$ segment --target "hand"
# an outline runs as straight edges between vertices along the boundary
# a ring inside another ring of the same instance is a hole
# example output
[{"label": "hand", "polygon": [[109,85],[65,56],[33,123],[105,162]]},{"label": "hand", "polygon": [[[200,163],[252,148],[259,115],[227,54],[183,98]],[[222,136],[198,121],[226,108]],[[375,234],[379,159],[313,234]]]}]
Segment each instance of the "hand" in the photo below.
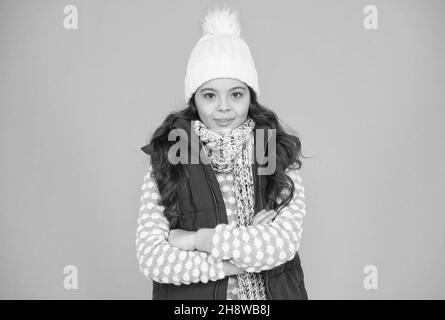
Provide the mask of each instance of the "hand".
[{"label": "hand", "polygon": [[267,224],[273,221],[277,213],[277,211],[273,210],[274,209],[270,210],[262,209],[264,210],[259,211],[254,217],[251,225],[263,224]]},{"label": "hand", "polygon": [[230,271],[226,273],[226,276],[230,276],[239,275],[246,273],[246,271],[238,267],[234,264],[228,260],[224,260],[223,262],[229,264],[230,264],[231,268],[229,269]]},{"label": "hand", "polygon": [[189,231],[181,229],[174,229],[169,231],[168,241],[170,245],[171,245],[179,249],[184,250],[192,251],[196,250],[196,245],[195,247],[196,239],[196,232],[194,231]]}]

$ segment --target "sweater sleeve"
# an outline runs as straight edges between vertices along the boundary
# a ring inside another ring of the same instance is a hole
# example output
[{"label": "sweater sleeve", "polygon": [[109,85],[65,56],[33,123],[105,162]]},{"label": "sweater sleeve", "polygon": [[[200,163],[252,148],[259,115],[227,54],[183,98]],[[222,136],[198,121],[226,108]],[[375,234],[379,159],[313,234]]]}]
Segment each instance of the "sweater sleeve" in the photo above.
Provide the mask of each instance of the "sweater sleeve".
[{"label": "sweater sleeve", "polygon": [[299,247],[302,236],[302,228],[303,218],[306,214],[304,198],[304,189],[298,169],[288,168],[286,172],[288,176],[292,179],[295,188],[293,197],[290,203],[279,212],[273,221],[267,224],[262,224],[251,226],[236,226],[228,224],[220,224],[214,228],[203,228],[198,230],[196,239],[197,249],[201,251],[210,253],[216,259],[228,259],[242,269],[248,272],[258,272],[271,269],[293,259]]},{"label": "sweater sleeve", "polygon": [[213,281],[221,279],[228,275],[235,273],[239,273],[239,269],[232,263],[212,256],[205,252],[181,250],[169,244],[168,240],[169,230],[169,223],[163,212],[164,207],[159,205],[157,200],[160,196],[156,181],[152,176],[151,158],[149,157],[148,171],[144,178],[142,188],[142,195],[140,199],[141,204],[137,223],[136,240],[136,252],[140,270],[146,278],[162,283],[172,283],[176,285]]}]

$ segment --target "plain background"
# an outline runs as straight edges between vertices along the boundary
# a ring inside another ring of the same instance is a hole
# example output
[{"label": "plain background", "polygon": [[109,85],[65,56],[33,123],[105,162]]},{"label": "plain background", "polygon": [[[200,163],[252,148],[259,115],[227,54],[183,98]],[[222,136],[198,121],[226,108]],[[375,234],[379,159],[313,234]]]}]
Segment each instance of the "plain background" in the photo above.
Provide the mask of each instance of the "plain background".
[{"label": "plain background", "polygon": [[[444,215],[445,211],[444,127],[445,5],[443,1],[400,0],[382,1],[203,1],[29,1],[1,0],[0,5],[0,122],[1,138],[0,298],[6,299],[151,299],[152,284],[138,271],[135,243],[141,188],[146,168],[145,155],[140,149],[168,113],[184,106],[184,75],[189,54],[201,35],[199,20],[214,4],[226,4],[241,12],[242,35],[251,49],[259,76],[261,94],[260,103],[272,108],[286,124],[299,133],[305,157],[301,172],[305,188],[307,212],[300,251],[309,299],[445,299]],[[79,30],[64,30],[64,5],[77,5],[79,16]],[[78,268],[79,286],[78,290],[65,290],[63,284],[65,265],[74,265]],[[370,4],[378,7],[378,30],[365,30],[363,8]],[[363,285],[365,265],[378,267],[378,290],[366,290]]]}]

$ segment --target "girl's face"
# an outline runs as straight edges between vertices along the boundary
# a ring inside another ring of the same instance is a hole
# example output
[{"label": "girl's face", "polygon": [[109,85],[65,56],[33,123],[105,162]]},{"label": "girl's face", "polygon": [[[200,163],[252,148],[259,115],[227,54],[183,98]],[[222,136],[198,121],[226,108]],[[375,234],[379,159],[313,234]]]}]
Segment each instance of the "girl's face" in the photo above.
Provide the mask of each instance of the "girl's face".
[{"label": "girl's face", "polygon": [[217,78],[206,82],[197,89],[194,97],[198,113],[202,122],[210,129],[234,129],[243,123],[247,118],[250,102],[250,93],[248,87],[244,82],[230,78]]}]

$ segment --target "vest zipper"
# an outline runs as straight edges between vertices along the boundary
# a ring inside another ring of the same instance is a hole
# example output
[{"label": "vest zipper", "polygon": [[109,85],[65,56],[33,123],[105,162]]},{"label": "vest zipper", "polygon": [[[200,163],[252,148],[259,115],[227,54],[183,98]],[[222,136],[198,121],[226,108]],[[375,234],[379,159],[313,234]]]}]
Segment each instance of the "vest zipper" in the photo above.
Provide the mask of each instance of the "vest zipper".
[{"label": "vest zipper", "polygon": [[216,211],[215,210],[217,223],[218,224],[220,223],[219,216],[219,212],[215,195],[211,186],[209,177],[208,176],[207,172],[206,171],[207,182],[209,186],[213,198],[214,204]]},{"label": "vest zipper", "polygon": [[[211,186],[210,180],[206,169],[204,168],[205,173],[207,182],[211,193],[213,198],[215,210],[217,223],[218,224],[220,223],[219,216],[219,212],[215,195]],[[217,291],[219,283],[217,280],[215,285],[214,292],[214,300],[217,300]]]}]

